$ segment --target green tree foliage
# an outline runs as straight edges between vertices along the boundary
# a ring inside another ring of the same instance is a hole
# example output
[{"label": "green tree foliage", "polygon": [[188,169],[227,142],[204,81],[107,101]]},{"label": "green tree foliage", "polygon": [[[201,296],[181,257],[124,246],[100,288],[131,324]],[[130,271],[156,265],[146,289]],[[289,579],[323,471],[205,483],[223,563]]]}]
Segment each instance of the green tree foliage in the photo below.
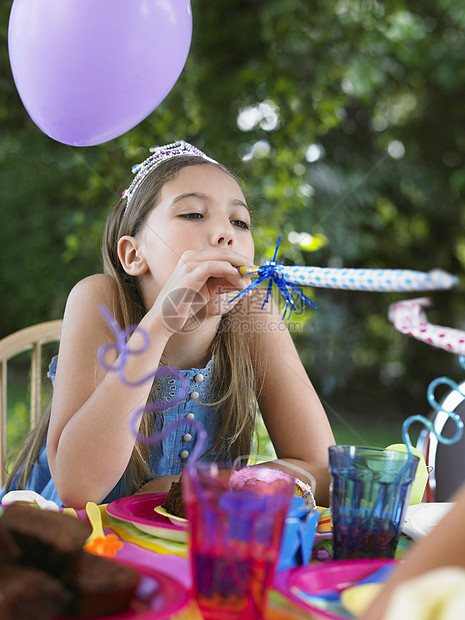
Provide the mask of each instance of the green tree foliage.
[{"label": "green tree foliage", "polygon": [[[148,146],[183,138],[198,144],[246,179],[246,190],[255,214],[257,257],[270,258],[279,233],[283,235],[280,258],[289,262],[322,266],[385,267],[427,270],[437,267],[461,275],[465,264],[464,193],[465,4],[451,0],[223,0],[219,2],[192,0],[194,26],[192,46],[184,71],[167,99],[141,124],[121,137],[96,147],[78,149],[56,143],[40,132],[28,117],[15,90],[9,67],[6,39],[11,0],[1,5],[0,162],[2,243],[3,257],[0,266],[2,309],[1,336],[28,324],[62,315],[67,292],[79,278],[100,269],[99,242],[106,211],[130,180],[130,165],[145,158]],[[375,401],[382,387],[401,417],[418,407],[426,410],[425,388],[430,379],[448,372],[461,377],[456,358],[397,334],[387,320],[388,304],[403,296],[315,290],[306,292],[315,300],[320,310],[294,314],[294,337],[308,370],[323,397],[366,410],[368,405],[374,416],[388,405]],[[463,286],[452,292],[433,294],[435,306],[428,314],[433,322],[464,328]]]}]

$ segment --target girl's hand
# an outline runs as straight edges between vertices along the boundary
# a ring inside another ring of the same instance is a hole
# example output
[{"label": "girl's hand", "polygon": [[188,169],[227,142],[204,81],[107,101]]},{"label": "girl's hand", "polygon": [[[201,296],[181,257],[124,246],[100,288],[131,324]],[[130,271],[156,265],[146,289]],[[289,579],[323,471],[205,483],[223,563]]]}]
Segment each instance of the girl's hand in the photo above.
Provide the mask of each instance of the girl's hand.
[{"label": "girl's hand", "polygon": [[214,250],[190,251],[184,252],[172,274],[159,293],[150,313],[161,314],[168,336],[186,328],[186,322],[194,320],[198,322],[212,316],[221,316],[235,305],[227,302],[252,283],[250,278],[241,276],[238,270],[238,266],[251,264],[249,258],[232,250],[224,249]]}]

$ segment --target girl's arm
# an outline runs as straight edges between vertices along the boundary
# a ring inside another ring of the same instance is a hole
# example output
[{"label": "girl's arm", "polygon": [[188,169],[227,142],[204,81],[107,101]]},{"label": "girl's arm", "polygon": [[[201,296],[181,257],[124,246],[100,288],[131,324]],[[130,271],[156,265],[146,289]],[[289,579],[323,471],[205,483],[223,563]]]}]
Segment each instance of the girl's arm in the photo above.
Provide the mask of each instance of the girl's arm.
[{"label": "girl's arm", "polygon": [[256,365],[258,370],[259,404],[266,426],[278,457],[305,469],[313,475],[316,481],[316,502],[324,506],[329,505],[329,490],[328,447],[335,442],[326,414],[301,362],[290,334],[273,299],[260,311],[263,295],[261,291],[252,297],[255,310],[245,319],[250,323],[249,327],[254,336]]},{"label": "girl's arm", "polygon": [[[97,353],[101,346],[114,342],[115,338],[100,313],[98,305],[103,304],[114,314],[117,307],[115,285],[109,277],[101,275],[88,277],[73,288],[68,299],[64,317],[47,443],[48,462],[57,491],[65,506],[83,507],[87,501],[100,502],[116,484],[127,466],[135,441],[128,427],[131,414],[146,402],[151,386],[150,380],[139,387],[128,387],[122,384],[115,372],[107,372],[98,364]],[[135,380],[145,376],[157,368],[167,338],[156,316],[146,315],[140,324],[151,336],[151,346],[145,354],[130,356],[125,373],[128,378]],[[137,350],[142,342],[138,333],[130,337],[129,346]],[[113,348],[105,360],[109,364],[116,363],[117,353]],[[120,323],[120,316],[115,319]]]},{"label": "girl's arm", "polygon": [[465,485],[454,498],[457,502],[450,512],[444,516],[440,523],[422,540],[414,544],[404,561],[389,580],[366,612],[361,616],[360,620],[382,620],[387,609],[391,597],[397,586],[406,581],[437,568],[449,566],[457,566],[465,568]]}]

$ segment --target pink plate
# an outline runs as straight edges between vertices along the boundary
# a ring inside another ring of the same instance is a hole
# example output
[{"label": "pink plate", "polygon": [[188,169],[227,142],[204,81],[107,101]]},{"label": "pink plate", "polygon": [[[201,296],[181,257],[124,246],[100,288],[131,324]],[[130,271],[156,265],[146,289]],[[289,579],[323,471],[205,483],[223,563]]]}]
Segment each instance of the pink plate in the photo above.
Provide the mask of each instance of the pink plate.
[{"label": "pink plate", "polygon": [[153,493],[151,494],[143,494],[126,497],[116,500],[106,506],[107,513],[116,518],[132,524],[139,529],[144,532],[157,537],[180,542],[187,542],[187,532],[184,525],[181,526],[173,524],[168,518],[155,512],[155,507],[161,505],[165,499],[167,493]]},{"label": "pink plate", "polygon": [[104,616],[105,620],[160,620],[167,619],[182,609],[189,601],[188,591],[179,583],[172,578],[154,569],[144,566],[125,561],[112,560],[131,567],[140,573],[141,577],[136,593],[128,609],[120,614],[109,616]]},{"label": "pink plate", "polygon": [[[304,610],[316,612],[321,617],[333,620],[343,620],[354,617],[342,608],[338,611],[340,605],[330,604],[325,604],[324,600],[320,601],[317,597],[321,597],[330,591],[341,591],[349,587],[356,585],[365,578],[387,564],[397,563],[395,559],[359,559],[355,560],[341,560],[296,567],[275,573],[274,588]],[[294,593],[298,589],[302,590],[309,595],[311,602],[305,601]]]}]

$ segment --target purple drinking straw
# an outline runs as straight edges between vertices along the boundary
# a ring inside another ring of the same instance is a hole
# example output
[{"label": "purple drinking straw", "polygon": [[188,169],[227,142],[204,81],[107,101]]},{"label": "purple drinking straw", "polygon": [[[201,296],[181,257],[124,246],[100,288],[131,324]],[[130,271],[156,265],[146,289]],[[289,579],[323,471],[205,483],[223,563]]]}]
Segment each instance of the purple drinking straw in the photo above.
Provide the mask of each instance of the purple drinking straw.
[{"label": "purple drinking straw", "polygon": [[[153,381],[155,377],[164,374],[172,374],[182,379],[178,370],[171,367],[162,367],[168,369],[169,373],[162,372],[160,368],[136,381],[132,381],[126,378],[124,374],[124,370],[130,356],[141,354],[147,351],[150,345],[150,338],[147,332],[138,325],[133,325],[126,328],[122,329],[103,303],[99,306],[99,310],[115,337],[116,341],[102,346],[98,351],[98,360],[101,366],[106,370],[110,372],[117,372],[119,378],[122,383],[129,387],[136,387],[148,381]],[[144,341],[140,348],[136,349],[131,349],[127,342],[129,337],[136,332],[140,334]],[[105,357],[109,351],[116,349],[118,356],[114,365],[111,365],[106,362]]]}]

